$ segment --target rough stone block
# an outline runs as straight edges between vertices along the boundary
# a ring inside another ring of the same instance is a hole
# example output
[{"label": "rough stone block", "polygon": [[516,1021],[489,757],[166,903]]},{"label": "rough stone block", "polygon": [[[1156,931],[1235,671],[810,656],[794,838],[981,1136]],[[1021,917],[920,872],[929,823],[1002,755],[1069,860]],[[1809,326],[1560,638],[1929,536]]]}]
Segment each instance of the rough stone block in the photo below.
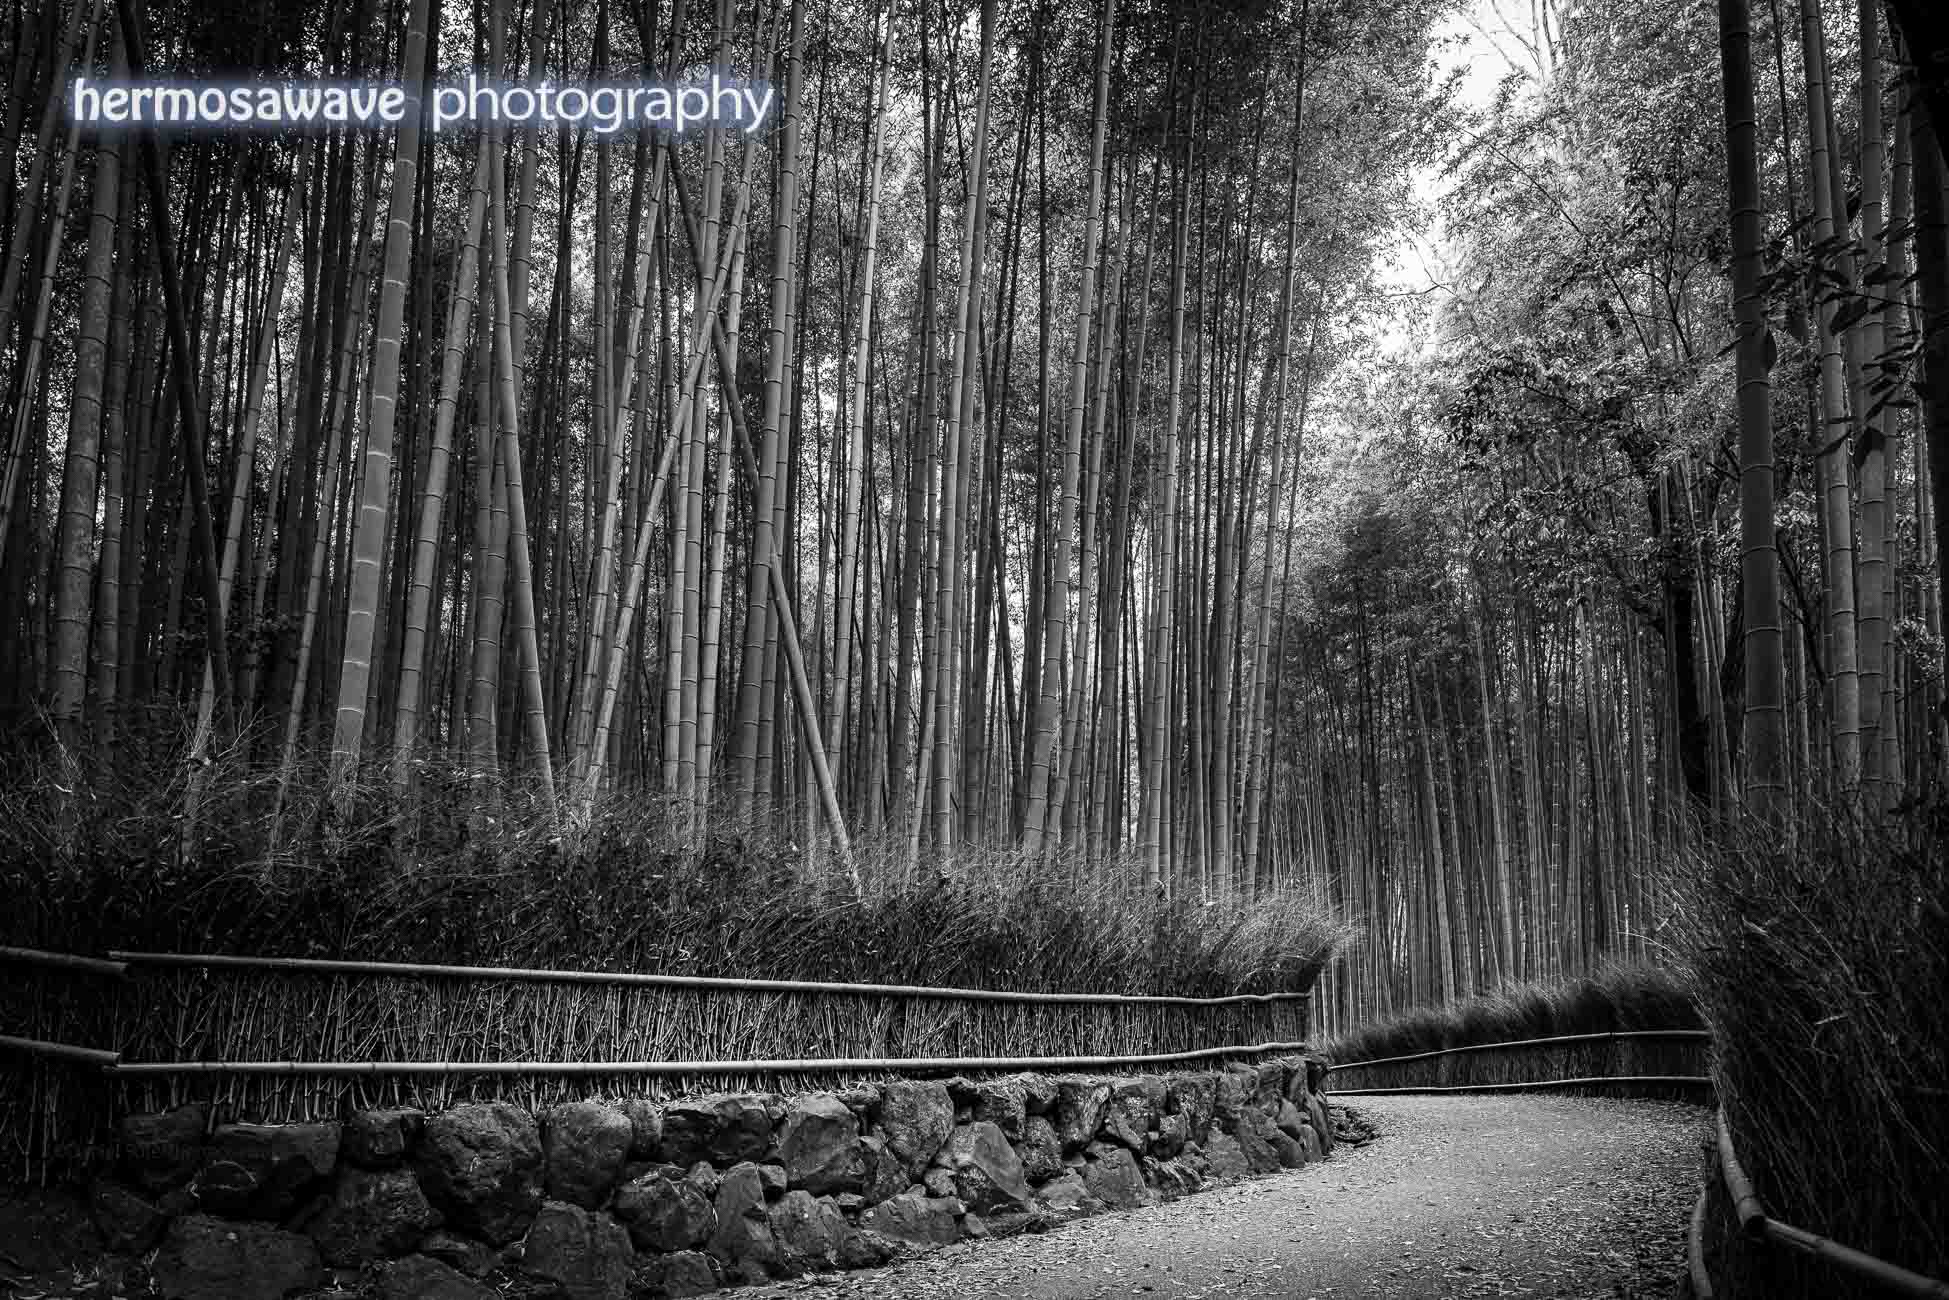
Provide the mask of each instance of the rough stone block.
[{"label": "rough stone block", "polygon": [[153,1195],[184,1185],[203,1160],[208,1114],[206,1106],[191,1103],[163,1113],[125,1116],[116,1124],[120,1162],[124,1174],[139,1188]]},{"label": "rough stone block", "polygon": [[634,1127],[629,1117],[615,1107],[592,1101],[575,1101],[556,1106],[547,1112],[543,1128],[544,1192],[550,1198],[593,1209],[604,1206],[620,1180],[634,1139]]},{"label": "rough stone block", "polygon": [[1055,1110],[1058,1098],[1058,1089],[1054,1079],[1046,1075],[1029,1072],[1024,1072],[1011,1077],[1021,1086],[1027,1114],[1046,1115]]},{"label": "rough stone block", "polygon": [[1160,1195],[1167,1199],[1174,1199],[1198,1190],[1203,1181],[1187,1165],[1175,1160],[1162,1160],[1146,1157],[1141,1163],[1144,1181]]},{"label": "rough stone block", "polygon": [[861,1143],[857,1115],[837,1097],[827,1092],[793,1098],[787,1105],[778,1143],[788,1186],[805,1190],[816,1196],[859,1191],[866,1182],[866,1156]]},{"label": "rough stone block", "polygon": [[89,1204],[91,1217],[108,1251],[124,1254],[141,1254],[153,1247],[161,1237],[171,1217],[157,1205],[118,1183],[99,1179],[90,1187]]},{"label": "rough stone block", "polygon": [[499,1300],[498,1293],[484,1284],[425,1254],[415,1254],[392,1263],[381,1276],[379,1286],[380,1300]]},{"label": "rough stone block", "polygon": [[1018,1076],[1007,1078],[983,1081],[977,1084],[977,1101],[974,1111],[974,1119],[993,1123],[1011,1141],[1021,1138],[1023,1122],[1027,1112],[1025,1091]]},{"label": "rough stone block", "polygon": [[1282,1129],[1272,1126],[1265,1131],[1265,1139],[1274,1152],[1281,1168],[1291,1169],[1302,1167],[1306,1162],[1305,1150],[1302,1143]]},{"label": "rough stone block", "polygon": [[860,1084],[841,1089],[834,1095],[854,1113],[863,1127],[871,1122],[878,1112],[881,1101],[881,1090],[879,1086],[870,1084]]},{"label": "rough stone block", "polygon": [[1160,1115],[1150,1143],[1150,1151],[1161,1159],[1169,1159],[1175,1156],[1187,1146],[1190,1140],[1190,1121],[1186,1115],[1179,1113]]},{"label": "rough stone block", "polygon": [[189,1215],[173,1222],[155,1261],[154,1276],[165,1300],[281,1300],[290,1292],[318,1286],[324,1277],[318,1253],[310,1238],[260,1224],[229,1222],[203,1215]]},{"label": "rough stone block", "polygon": [[876,1136],[868,1136],[860,1139],[865,1173],[861,1193],[868,1203],[877,1203],[896,1195],[910,1183],[909,1172],[901,1159],[888,1149],[883,1139]]},{"label": "rough stone block", "polygon": [[911,1177],[918,1176],[946,1140],[954,1127],[955,1111],[953,1102],[945,1086],[937,1081],[898,1081],[884,1085],[879,1119],[880,1136]]},{"label": "rough stone block", "polygon": [[411,1252],[439,1217],[423,1193],[414,1174],[407,1169],[371,1170],[349,1165],[340,1168],[329,1193],[310,1218],[305,1231],[317,1242],[321,1259],[329,1266],[354,1268]]},{"label": "rough stone block", "polygon": [[500,1262],[501,1252],[495,1248],[457,1233],[437,1229],[424,1236],[419,1244],[418,1253],[442,1263],[472,1278],[483,1277]]},{"label": "rough stone block", "polygon": [[947,1150],[949,1165],[953,1172],[956,1194],[976,1213],[1002,1209],[1019,1209],[1029,1204],[1030,1192],[1019,1157],[996,1123],[979,1121],[968,1125],[958,1126],[950,1138]]},{"label": "rough stone block", "polygon": [[892,1258],[895,1252],[894,1244],[876,1233],[851,1230],[840,1240],[837,1264],[843,1269],[856,1269],[878,1267]]},{"label": "rough stone block", "polygon": [[342,1127],[334,1121],[280,1125],[234,1124],[218,1126],[207,1144],[207,1162],[190,1185],[198,1207],[226,1217],[280,1220],[289,1215],[336,1167]]},{"label": "rough stone block", "polygon": [[684,1180],[694,1186],[706,1197],[715,1200],[722,1181],[722,1174],[713,1166],[707,1162],[699,1162],[692,1165],[683,1176]]},{"label": "rough stone block", "polygon": [[665,1297],[688,1297],[704,1295],[717,1290],[720,1283],[717,1269],[709,1256],[695,1251],[681,1251],[640,1261],[632,1278],[631,1295],[660,1300]]},{"label": "rough stone block", "polygon": [[424,1113],[414,1109],[376,1109],[354,1112],[344,1124],[340,1152],[345,1159],[369,1169],[395,1168],[405,1160],[424,1125]]},{"label": "rough stone block", "polygon": [[1291,1067],[1289,1063],[1274,1060],[1259,1063],[1254,1069],[1253,1097],[1262,1108],[1272,1109],[1284,1095],[1286,1082]]},{"label": "rough stone block", "polygon": [[1058,1174],[1062,1168],[1062,1143],[1054,1125],[1045,1115],[1028,1115],[1024,1120],[1022,1136],[1017,1146],[1024,1177],[1033,1183],[1039,1183]]},{"label": "rough stone block", "polygon": [[907,1192],[866,1210],[861,1217],[861,1229],[891,1240],[922,1246],[949,1244],[960,1236],[955,1212],[959,1204],[947,1198],[932,1198]]},{"label": "rough stone block", "polygon": [[1213,1132],[1204,1145],[1203,1152],[1213,1178],[1220,1181],[1230,1181],[1245,1177],[1252,1171],[1252,1166],[1235,1136],[1221,1132]]},{"label": "rough stone block", "polygon": [[739,1164],[724,1174],[716,1196],[715,1210],[717,1222],[706,1248],[721,1264],[726,1276],[750,1283],[763,1282],[779,1272],[780,1253],[770,1225],[762,1177],[758,1166],[748,1162]]},{"label": "rough stone block", "polygon": [[1087,1212],[1096,1204],[1081,1174],[1073,1170],[1067,1170],[1059,1176],[1050,1180],[1036,1191],[1036,1200],[1043,1208],[1059,1217],[1072,1217]]},{"label": "rough stone block", "polygon": [[498,1246],[519,1239],[533,1221],[542,1201],[542,1150],[537,1127],[528,1112],[504,1102],[467,1104],[429,1118],[415,1153],[415,1165],[423,1191],[452,1226]]},{"label": "rough stone block", "polygon": [[552,1283],[560,1300],[623,1300],[634,1259],[626,1230],[606,1213],[554,1200],[544,1202],[523,1243],[522,1271]]},{"label": "rough stone block", "polygon": [[1064,1152],[1078,1151],[1094,1141],[1101,1127],[1105,1107],[1111,1094],[1109,1085],[1093,1079],[1063,1079],[1058,1082],[1057,1126]]},{"label": "rough stone block", "polygon": [[1219,1077],[1211,1072],[1196,1072],[1172,1076],[1168,1081],[1167,1112],[1186,1116],[1192,1141],[1200,1140],[1204,1131],[1212,1123]]},{"label": "rough stone block", "polygon": [[1256,1083],[1256,1075],[1237,1068],[1228,1068],[1214,1076],[1213,1120],[1227,1132],[1233,1132],[1242,1115],[1249,1106]]},{"label": "rough stone block", "polygon": [[626,1226],[632,1241],[638,1250],[668,1252],[690,1250],[708,1241],[716,1226],[716,1213],[711,1202],[698,1187],[684,1179],[672,1180],[662,1174],[650,1174],[626,1184],[616,1195],[612,1211]]},{"label": "rough stone block", "polygon": [[792,1190],[769,1208],[768,1216],[772,1234],[778,1245],[781,1269],[788,1275],[827,1270],[837,1267],[840,1244],[851,1230],[842,1213],[830,1199],[816,1198],[806,1190]]},{"label": "rough stone block", "polygon": [[1087,1161],[1082,1171],[1082,1178],[1091,1196],[1113,1209],[1134,1208],[1145,1203],[1147,1190],[1134,1156],[1127,1148],[1099,1142],[1089,1147]]},{"label": "rough stone block", "polygon": [[1115,1086],[1104,1108],[1101,1133],[1141,1155],[1148,1147],[1150,1134],[1163,1110],[1168,1097],[1168,1091],[1163,1079],[1147,1077],[1120,1082]]},{"label": "rough stone block", "polygon": [[687,1166],[702,1160],[724,1165],[765,1159],[782,1106],[780,1099],[773,1094],[739,1093],[675,1103],[664,1108],[659,1159]]},{"label": "rough stone block", "polygon": [[1335,1138],[1326,1106],[1320,1096],[1314,1095],[1309,1097],[1307,1104],[1307,1111],[1310,1123],[1318,1135],[1323,1153],[1330,1155],[1335,1145]]},{"label": "rough stone block", "polygon": [[1269,1118],[1255,1106],[1249,1105],[1242,1109],[1232,1135],[1253,1173],[1269,1173],[1282,1167],[1278,1150],[1271,1144],[1270,1135],[1280,1132]]},{"label": "rough stone block", "polygon": [[622,1102],[619,1108],[631,1123],[631,1139],[629,1153],[632,1160],[643,1161],[654,1159],[661,1144],[663,1119],[663,1110],[656,1104],[644,1098],[631,1098]]},{"label": "rough stone block", "polygon": [[942,1080],[956,1109],[957,1122],[966,1122],[974,1118],[974,1111],[980,1101],[980,1085],[975,1081],[960,1074]]}]

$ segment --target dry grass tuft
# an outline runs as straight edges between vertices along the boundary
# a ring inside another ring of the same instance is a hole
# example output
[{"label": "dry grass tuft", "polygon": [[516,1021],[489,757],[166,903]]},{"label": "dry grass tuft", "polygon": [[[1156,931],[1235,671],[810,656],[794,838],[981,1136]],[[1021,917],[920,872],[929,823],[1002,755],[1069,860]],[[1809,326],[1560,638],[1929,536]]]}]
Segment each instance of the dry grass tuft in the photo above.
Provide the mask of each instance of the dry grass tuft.
[{"label": "dry grass tuft", "polygon": [[376,761],[348,819],[333,815],[321,769],[298,771],[281,793],[277,772],[249,762],[242,744],[207,765],[193,833],[186,830],[182,736],[119,753],[116,763],[16,761],[0,770],[0,892],[21,902],[0,915],[0,941],[89,954],[114,948],[248,953],[1067,991],[1200,995],[1305,990],[1350,929],[1296,893],[1219,906],[1164,902],[1144,893],[1136,863],[1113,857],[1024,858],[1010,847],[977,846],[909,871],[903,845],[860,837],[860,893],[822,845],[795,843],[786,817],[739,824],[717,811],[700,839],[687,810],[642,794],[609,795],[584,830],[552,830],[527,784],[423,762],[408,797],[394,798]]}]

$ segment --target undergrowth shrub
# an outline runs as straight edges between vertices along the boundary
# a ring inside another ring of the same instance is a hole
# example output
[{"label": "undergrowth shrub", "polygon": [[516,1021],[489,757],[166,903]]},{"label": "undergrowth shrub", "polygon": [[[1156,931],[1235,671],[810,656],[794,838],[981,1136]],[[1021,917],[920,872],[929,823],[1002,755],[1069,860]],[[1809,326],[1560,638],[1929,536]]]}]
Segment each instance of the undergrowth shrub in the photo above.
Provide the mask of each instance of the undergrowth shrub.
[{"label": "undergrowth shrub", "polygon": [[[1939,806],[1914,813],[1905,823],[1872,827],[1828,810],[1805,808],[1786,834],[1753,835],[1693,855],[1680,866],[1690,885],[1687,915],[1700,1001],[1717,1043],[1720,1096],[1741,1159],[1769,1215],[1934,1277],[1949,1277],[1949,877],[1943,851],[1949,811]],[[1732,1253],[1740,1294],[1800,1296],[1855,1294],[1863,1285],[1793,1252],[1746,1245]]]},{"label": "undergrowth shrub", "polygon": [[689,811],[655,795],[605,795],[585,829],[553,829],[530,780],[496,780],[460,766],[422,761],[404,798],[389,789],[382,758],[370,762],[351,814],[340,820],[327,800],[322,764],[281,779],[240,744],[203,764],[192,819],[185,736],[150,738],[115,755],[18,755],[0,767],[0,895],[19,902],[0,913],[0,942],[90,954],[118,948],[970,986],[1005,989],[1210,995],[1306,989],[1350,929],[1301,894],[1276,894],[1236,906],[1161,901],[1143,890],[1134,860],[1057,854],[1030,860],[1008,847],[966,847],[950,862],[908,862],[904,845],[864,838],[856,845],[860,890],[825,845],[794,841],[786,816],[737,823],[726,809],[713,812],[708,837],[695,837]]}]

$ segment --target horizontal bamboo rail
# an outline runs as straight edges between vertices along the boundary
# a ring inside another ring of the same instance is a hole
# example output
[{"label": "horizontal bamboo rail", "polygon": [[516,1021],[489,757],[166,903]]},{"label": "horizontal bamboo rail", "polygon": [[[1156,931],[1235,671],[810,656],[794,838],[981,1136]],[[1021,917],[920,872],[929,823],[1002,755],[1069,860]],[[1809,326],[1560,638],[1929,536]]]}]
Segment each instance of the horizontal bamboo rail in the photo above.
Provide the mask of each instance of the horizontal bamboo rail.
[{"label": "horizontal bamboo rail", "polygon": [[974,1001],[1063,1004],[1214,1006],[1310,1000],[1310,992],[1230,995],[1206,998],[1176,996],[1004,991],[925,986],[647,974],[628,972],[594,972],[434,964],[115,951],[109,955],[117,961],[136,966],[263,970],[323,974],[360,974],[404,978],[427,976],[514,981],[629,985],[726,991],[866,995]]},{"label": "horizontal bamboo rail", "polygon": [[35,949],[0,945],[0,961],[32,965],[117,978],[125,977],[127,973],[127,962],[101,959]]},{"label": "horizontal bamboo rail", "polygon": [[1713,1086],[1713,1080],[1707,1076],[1671,1075],[1649,1075],[1645,1076],[1596,1076],[1516,1082],[1471,1084],[1450,1086],[1431,1086],[1354,1089],[1331,1089],[1331,1096],[1383,1095],[1527,1090],[1557,1087],[1608,1084]]},{"label": "horizontal bamboo rail", "polygon": [[1847,1272],[1871,1280],[1892,1291],[1924,1300],[1949,1300],[1949,1282],[1933,1279],[1768,1216],[1735,1152],[1723,1108],[1716,1115],[1716,1140],[1722,1179],[1733,1202],[1741,1232],[1746,1236],[1788,1246],[1823,1260]]},{"label": "horizontal bamboo rail", "polygon": [[665,1062],[437,1062],[429,1061],[347,1062],[245,1061],[131,1062],[114,1065],[110,1072],[119,1076],[166,1076],[229,1074],[335,1076],[480,1074],[495,1075],[646,1075],[804,1073],[888,1071],[925,1072],[975,1070],[1069,1070],[1186,1062],[1217,1057],[1305,1051],[1306,1042],[1270,1042],[1160,1054],[1123,1056],[802,1059]]},{"label": "horizontal bamboo rail", "polygon": [[1610,1031],[1506,1041],[1495,1041],[1437,1049],[1425,1052],[1336,1063],[1330,1068],[1346,1070],[1359,1067],[1407,1062],[1454,1054],[1554,1044],[1619,1039],[1664,1038],[1710,1039],[1710,1031],[1702,1029],[1660,1029],[1644,1030]]},{"label": "horizontal bamboo rail", "polygon": [[1709,1199],[1709,1187],[1702,1187],[1693,1207],[1687,1237],[1687,1265],[1691,1286],[1691,1300],[1715,1300],[1715,1291],[1705,1264],[1703,1242],[1705,1218]]},{"label": "horizontal bamboo rail", "polygon": [[53,1059],[65,1060],[112,1070],[118,1063],[121,1055],[117,1052],[0,1034],[0,1048]]}]

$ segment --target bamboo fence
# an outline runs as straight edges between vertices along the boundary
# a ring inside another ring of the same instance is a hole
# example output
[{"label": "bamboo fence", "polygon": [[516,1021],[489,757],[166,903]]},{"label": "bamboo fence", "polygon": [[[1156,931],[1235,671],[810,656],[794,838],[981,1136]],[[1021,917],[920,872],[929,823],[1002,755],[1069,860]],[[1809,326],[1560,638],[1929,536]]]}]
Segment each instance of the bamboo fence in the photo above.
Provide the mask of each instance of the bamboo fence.
[{"label": "bamboo fence", "polygon": [[0,1007],[6,1008],[0,1041],[0,1172],[45,1165],[63,1133],[102,1133],[107,1115],[203,1101],[226,1118],[279,1122],[335,1116],[348,1107],[403,1105],[435,1107],[473,1100],[507,1100],[530,1106],[599,1095],[672,1096],[704,1088],[789,1090],[915,1074],[1165,1067],[1303,1051],[1310,998],[1305,991],[1206,998],[745,979],[198,954],[115,952],[107,960],[0,947]]},{"label": "bamboo fence", "polygon": [[1524,1090],[1554,1087],[1596,1088],[1693,1094],[1712,1085],[1706,1066],[1710,1050],[1710,1033],[1702,1028],[1609,1031],[1473,1044],[1333,1065],[1331,1090],[1338,1095]]}]

